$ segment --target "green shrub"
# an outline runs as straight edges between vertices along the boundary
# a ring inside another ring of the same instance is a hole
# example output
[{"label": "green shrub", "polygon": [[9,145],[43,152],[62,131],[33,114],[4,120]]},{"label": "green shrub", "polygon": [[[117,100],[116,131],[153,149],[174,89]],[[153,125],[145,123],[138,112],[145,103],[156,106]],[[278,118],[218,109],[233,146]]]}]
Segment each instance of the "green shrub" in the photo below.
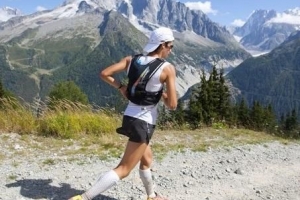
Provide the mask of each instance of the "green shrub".
[{"label": "green shrub", "polygon": [[49,96],[50,100],[48,104],[50,108],[52,108],[56,106],[57,104],[61,104],[61,101],[65,101],[64,100],[72,102],[78,102],[82,104],[87,105],[88,103],[88,99],[86,94],[84,94],[82,90],[72,81],[64,81],[66,82],[61,82],[57,84],[56,83],[50,92]]}]

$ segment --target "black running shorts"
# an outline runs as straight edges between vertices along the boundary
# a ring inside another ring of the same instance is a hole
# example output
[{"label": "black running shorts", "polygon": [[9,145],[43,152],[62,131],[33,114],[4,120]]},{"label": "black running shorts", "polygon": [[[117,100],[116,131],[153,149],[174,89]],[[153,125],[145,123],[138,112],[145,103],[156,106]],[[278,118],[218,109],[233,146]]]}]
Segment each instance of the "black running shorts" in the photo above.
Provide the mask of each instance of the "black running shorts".
[{"label": "black running shorts", "polygon": [[129,141],[140,143],[145,143],[149,144],[151,138],[155,129],[155,125],[150,124],[144,121],[137,118],[132,117],[128,116],[124,115],[126,116],[123,116],[122,127],[116,129],[117,134],[118,133],[126,136],[129,137]]}]

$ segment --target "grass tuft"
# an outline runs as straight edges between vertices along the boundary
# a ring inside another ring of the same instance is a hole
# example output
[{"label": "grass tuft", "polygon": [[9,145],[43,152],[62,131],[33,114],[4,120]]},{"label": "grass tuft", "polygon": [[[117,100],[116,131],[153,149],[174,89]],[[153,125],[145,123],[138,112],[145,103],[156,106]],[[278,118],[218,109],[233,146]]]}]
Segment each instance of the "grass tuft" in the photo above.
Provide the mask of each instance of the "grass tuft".
[{"label": "grass tuft", "polygon": [[51,158],[44,160],[43,163],[45,165],[54,165],[55,164],[55,160],[53,159],[49,159]]},{"label": "grass tuft", "polygon": [[14,132],[22,134],[27,134],[32,133],[36,131],[37,124],[36,123],[36,119],[32,113],[30,112],[28,107],[26,106],[21,105],[17,100],[8,98],[9,99],[5,98],[4,99],[0,99],[0,106],[1,104],[0,113],[0,125],[1,131],[6,132]]}]

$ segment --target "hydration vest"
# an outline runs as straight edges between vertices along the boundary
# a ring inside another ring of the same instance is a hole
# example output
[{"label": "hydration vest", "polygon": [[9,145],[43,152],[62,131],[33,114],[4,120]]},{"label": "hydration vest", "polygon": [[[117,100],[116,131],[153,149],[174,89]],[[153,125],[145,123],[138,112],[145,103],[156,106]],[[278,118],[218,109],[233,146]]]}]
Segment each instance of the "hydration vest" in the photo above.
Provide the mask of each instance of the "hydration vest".
[{"label": "hydration vest", "polygon": [[141,54],[139,55],[135,55],[132,59],[129,71],[127,77],[128,75],[129,82],[127,88],[128,99],[135,104],[147,106],[148,105],[153,105],[157,104],[160,100],[162,95],[162,89],[158,91],[154,92],[152,92],[146,91],[146,86],[151,77],[152,77],[159,68],[165,62],[163,59],[157,58],[144,65],[142,65],[137,62],[138,58],[142,56]]}]

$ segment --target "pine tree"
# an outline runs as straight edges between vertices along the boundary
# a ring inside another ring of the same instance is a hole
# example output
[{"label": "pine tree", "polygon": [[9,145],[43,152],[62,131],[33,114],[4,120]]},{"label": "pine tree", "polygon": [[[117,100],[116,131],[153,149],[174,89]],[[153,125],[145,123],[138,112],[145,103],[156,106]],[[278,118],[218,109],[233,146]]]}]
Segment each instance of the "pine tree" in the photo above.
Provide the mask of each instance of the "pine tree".
[{"label": "pine tree", "polygon": [[198,89],[193,91],[190,99],[189,112],[190,117],[200,120],[206,125],[210,125],[214,122],[222,122],[227,120],[231,122],[230,115],[230,111],[232,110],[230,102],[230,95],[229,90],[225,83],[225,80],[223,74],[223,70],[220,70],[220,74],[216,67],[214,66],[207,81],[204,70],[203,69],[200,78],[201,85]]},{"label": "pine tree", "polygon": [[207,111],[208,114],[209,112],[209,117],[207,120],[208,123],[206,124],[211,124],[215,121],[219,121],[218,111],[219,99],[218,88],[219,90],[219,79],[217,70],[215,66],[214,66],[209,78],[208,83],[208,97],[209,101],[208,102],[209,108]]},{"label": "pine tree", "polygon": [[206,80],[205,74],[203,71],[201,78],[201,83],[200,90],[198,98],[198,108],[202,108],[201,112],[202,114],[203,122],[207,125],[211,125],[213,118],[213,109],[214,102],[213,104],[214,99],[213,94],[213,78],[210,76],[209,80]]},{"label": "pine tree", "polygon": [[264,117],[264,113],[263,109],[261,105],[258,101],[254,101],[253,104],[252,108],[250,112],[251,127],[255,130],[263,130]]},{"label": "pine tree", "polygon": [[271,132],[275,131],[276,124],[277,124],[276,120],[276,116],[272,106],[270,103],[264,110],[264,126],[265,130],[270,132],[271,130]]},{"label": "pine tree", "polygon": [[184,108],[184,103],[183,101],[179,99],[178,102],[178,104],[176,110],[172,111],[171,112],[171,116],[172,120],[175,124],[177,126],[181,126],[185,124],[185,120],[186,120]]},{"label": "pine tree", "polygon": [[210,126],[213,122],[224,122],[227,118],[230,122],[230,110],[232,110],[230,100],[230,95],[228,87],[226,85],[225,80],[222,68],[219,73],[217,69],[214,65],[208,81],[207,81],[202,77],[200,97],[201,101],[201,105],[203,109],[202,115],[205,123]]},{"label": "pine tree", "polygon": [[223,69],[221,69],[219,74],[219,78],[218,81],[219,81],[217,93],[219,97],[218,96],[218,101],[217,110],[219,117],[217,118],[222,121],[226,119],[229,120],[230,116],[231,105],[230,100],[230,94],[229,89],[226,85],[224,76],[223,71]]},{"label": "pine tree", "polygon": [[245,99],[243,97],[238,106],[237,113],[238,111],[238,126],[242,126],[248,128],[249,128],[250,124],[250,111],[247,104],[246,103]]},{"label": "pine tree", "polygon": [[200,87],[197,87],[197,88],[193,90],[189,100],[188,108],[187,113],[187,119],[192,128],[194,129],[199,127],[202,120],[203,119],[202,114],[202,108],[200,103],[199,102],[199,91]]},{"label": "pine tree", "polygon": [[297,119],[297,115],[295,109],[293,109],[291,114],[289,113],[287,114],[285,122],[285,127],[283,128],[287,131],[291,131],[297,129],[298,125]]}]

